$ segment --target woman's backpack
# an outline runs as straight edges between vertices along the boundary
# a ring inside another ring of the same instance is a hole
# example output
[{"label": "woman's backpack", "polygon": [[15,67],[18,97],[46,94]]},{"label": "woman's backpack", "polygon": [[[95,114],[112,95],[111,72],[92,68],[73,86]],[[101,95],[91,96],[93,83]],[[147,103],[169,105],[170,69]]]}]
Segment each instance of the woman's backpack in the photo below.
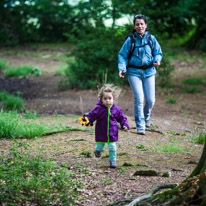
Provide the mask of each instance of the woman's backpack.
[{"label": "woman's backpack", "polygon": [[[135,38],[134,34],[130,34],[125,37],[126,40],[129,36],[131,39],[131,43],[130,52],[128,58],[129,59],[130,59],[134,51],[135,47]],[[145,44],[141,46],[138,47],[142,47],[146,45],[149,45],[151,49],[152,53],[153,56],[153,46],[151,38],[151,34],[149,32],[146,36],[148,43],[149,44]]]}]

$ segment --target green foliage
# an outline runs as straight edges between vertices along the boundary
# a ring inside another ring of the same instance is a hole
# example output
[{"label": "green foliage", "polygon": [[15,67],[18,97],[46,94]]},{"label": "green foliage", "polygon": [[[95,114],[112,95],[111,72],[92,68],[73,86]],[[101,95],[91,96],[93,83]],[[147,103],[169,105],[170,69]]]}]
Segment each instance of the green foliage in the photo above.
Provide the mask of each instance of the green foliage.
[{"label": "green foliage", "polygon": [[145,146],[141,144],[142,145],[137,145],[136,148],[139,149],[145,149]]},{"label": "green foliage", "polygon": [[168,131],[167,134],[171,134],[175,136],[177,135],[186,136],[184,133],[182,134],[178,132],[174,131]]},{"label": "green foliage", "polygon": [[52,1],[48,0],[36,1],[27,0],[29,1],[21,1],[13,0],[15,1],[8,0],[10,1],[3,1],[0,4],[0,45],[15,45],[21,43],[29,42],[33,42],[64,41],[70,38],[71,35],[67,35],[75,32],[75,27],[77,28],[78,24],[81,25],[80,21],[76,20],[74,15],[75,10],[65,0],[61,1],[56,0]]},{"label": "green foliage", "polygon": [[0,111],[0,138],[28,138],[28,139],[40,136],[51,131],[57,130],[56,129],[45,124],[44,123],[28,122],[25,120],[24,120],[23,116],[15,112],[8,112]]},{"label": "green foliage", "polygon": [[185,87],[181,90],[183,90],[183,92],[188,93],[193,93],[191,94],[198,93],[202,93],[202,89],[201,88],[193,87]]},{"label": "green foliage", "polygon": [[64,78],[59,81],[57,81],[58,87],[59,90],[63,91],[69,88],[70,86],[71,88],[71,82],[69,80],[71,77],[67,78]]},{"label": "green foliage", "polygon": [[206,77],[194,77],[192,78],[188,78],[183,80],[183,83],[187,85],[206,85]]},{"label": "green foliage", "polygon": [[166,104],[167,103],[172,104],[176,104],[177,102],[178,101],[174,98],[170,96],[167,98]]},{"label": "green foliage", "polygon": [[163,59],[160,66],[155,68],[157,69],[157,78],[158,84],[160,87],[167,88],[172,86],[171,83],[171,73],[175,70],[174,66],[170,64],[168,60],[165,58],[163,58]]},{"label": "green foliage", "polygon": [[0,91],[0,107],[5,110],[11,111],[15,110],[18,111],[23,111],[25,108],[24,104],[24,100],[20,97],[19,97],[12,95],[11,95],[4,91]]},{"label": "green foliage", "polygon": [[60,168],[56,162],[43,159],[44,158],[39,155],[31,157],[29,153],[24,153],[28,148],[27,144],[23,142],[16,142],[12,147],[9,154],[0,157],[0,200],[1,204],[6,205],[41,205],[39,206],[48,205],[75,205],[74,200],[78,198],[77,188],[81,188],[82,184],[81,182],[75,179],[75,174],[71,172],[66,168]]},{"label": "green foliage", "polygon": [[11,0],[5,0],[0,2],[0,45],[14,45],[27,42],[60,42],[71,41],[75,42],[80,39],[84,39],[85,35],[95,32],[93,29],[99,26],[101,27],[106,25],[106,20],[112,20],[111,27],[116,29],[119,18],[127,16],[132,18],[137,12],[146,15],[148,18],[148,23],[151,33],[153,33],[160,39],[174,39],[175,43],[189,35],[191,41],[187,44],[194,48],[199,48],[205,50],[205,18],[204,19],[205,5],[204,0],[178,0],[172,1],[168,0],[164,1],[160,0],[147,1],[124,1],[116,0],[108,1],[104,0],[94,1],[77,1],[75,6],[71,5],[69,1],[63,0],[61,1],[57,0],[49,1],[51,0],[33,1],[29,0],[25,1]]},{"label": "green foliage", "polygon": [[40,69],[33,66],[27,65],[22,65],[16,68],[9,68],[5,70],[5,73],[4,71],[5,76],[12,77],[10,76],[20,77],[27,78],[29,74],[30,75],[37,76],[41,75],[41,71]]},{"label": "green foliage", "polygon": [[179,143],[179,142],[176,138],[172,138],[168,140],[170,141],[168,142],[175,143]]},{"label": "green foliage", "polygon": [[193,4],[193,11],[190,11],[191,15],[193,12],[193,20],[196,24],[195,25],[195,31],[194,33],[185,45],[188,47],[192,49],[197,49],[201,50],[205,52],[206,50],[206,34],[205,36],[206,30],[206,22],[205,13],[206,5],[205,0],[195,0]]},{"label": "green foliage", "polygon": [[0,59],[0,70],[4,70],[6,67],[6,65],[5,60]]},{"label": "green foliage", "polygon": [[67,63],[66,65],[62,65],[55,71],[54,75],[59,76],[65,76],[65,72],[68,66]]},{"label": "green foliage", "polygon": [[33,112],[29,110],[26,110],[24,115],[26,119],[37,119],[37,117],[39,117],[38,111],[34,110]]},{"label": "green foliage", "polygon": [[200,133],[197,137],[193,137],[193,141],[196,143],[200,144],[204,144],[206,140],[206,132],[200,132]]},{"label": "green foliage", "polygon": [[86,35],[83,40],[79,40],[75,50],[71,53],[75,56],[76,61],[70,65],[70,69],[66,69],[66,73],[70,87],[77,87],[82,89],[85,88],[94,88],[98,85],[100,85],[108,81],[108,83],[118,83],[119,77],[118,78],[117,59],[117,55],[123,42],[124,42],[123,33],[117,30],[106,28],[101,27],[96,29],[90,34]]},{"label": "green foliage", "polygon": [[110,185],[114,184],[114,182],[111,178],[108,178],[104,179],[104,181],[106,185]]},{"label": "green foliage", "polygon": [[85,157],[90,158],[92,157],[92,155],[90,151],[84,151],[80,153],[80,155],[84,155]]},{"label": "green foliage", "polygon": [[159,152],[160,151],[167,152],[186,152],[189,150],[187,148],[183,148],[179,146],[175,146],[174,144],[170,145],[163,145],[158,147]]}]

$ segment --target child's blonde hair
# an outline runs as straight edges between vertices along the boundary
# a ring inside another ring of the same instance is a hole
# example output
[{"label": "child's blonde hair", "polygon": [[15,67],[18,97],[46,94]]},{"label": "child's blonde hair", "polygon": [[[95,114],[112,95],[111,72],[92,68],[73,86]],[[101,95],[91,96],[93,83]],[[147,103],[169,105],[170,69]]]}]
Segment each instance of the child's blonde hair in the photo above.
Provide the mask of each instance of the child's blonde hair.
[{"label": "child's blonde hair", "polygon": [[119,96],[121,92],[121,88],[113,85],[114,84],[104,84],[100,89],[98,95],[98,96],[100,99],[101,100],[102,100],[103,94],[106,93],[112,93],[114,99],[116,100]]}]

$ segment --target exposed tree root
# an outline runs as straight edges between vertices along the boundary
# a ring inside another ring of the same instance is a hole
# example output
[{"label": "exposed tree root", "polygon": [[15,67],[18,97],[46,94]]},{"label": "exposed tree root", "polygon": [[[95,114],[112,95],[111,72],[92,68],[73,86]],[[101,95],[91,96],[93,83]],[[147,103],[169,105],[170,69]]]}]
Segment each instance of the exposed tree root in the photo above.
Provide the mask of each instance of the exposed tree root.
[{"label": "exposed tree root", "polygon": [[87,129],[83,128],[83,130],[80,126],[80,128],[76,127],[65,127],[64,129],[57,131],[53,131],[42,134],[41,136],[47,136],[59,133],[61,133],[69,131],[84,131]]},{"label": "exposed tree root", "polygon": [[124,204],[124,203],[128,203],[132,201],[132,199],[123,199],[125,200],[121,200],[111,204],[105,206],[120,206]]},{"label": "exposed tree root", "polygon": [[[125,206],[134,206],[139,202],[143,200],[145,200],[151,198],[153,195],[154,194],[160,190],[162,189],[173,188],[174,188],[178,185],[176,184],[162,184],[164,185],[160,185],[151,190],[150,193],[139,197],[133,200],[131,200],[127,199],[116,202],[112,204],[106,206],[116,206],[123,205],[123,203],[126,203],[131,202],[127,205]],[[148,205],[148,206],[152,204],[149,203],[145,203],[144,205]]]},{"label": "exposed tree root", "polygon": [[[146,130],[150,132],[154,132],[162,134],[165,134],[161,131],[153,128],[147,128]],[[136,127],[131,127],[129,131],[132,133],[136,133],[134,134],[138,133],[136,132],[130,131],[134,129],[136,130]]]}]

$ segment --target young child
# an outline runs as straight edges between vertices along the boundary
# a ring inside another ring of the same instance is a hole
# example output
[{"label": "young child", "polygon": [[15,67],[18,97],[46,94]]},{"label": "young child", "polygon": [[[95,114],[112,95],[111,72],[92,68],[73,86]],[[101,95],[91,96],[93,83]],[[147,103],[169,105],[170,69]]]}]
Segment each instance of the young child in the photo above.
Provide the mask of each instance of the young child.
[{"label": "young child", "polygon": [[84,117],[80,118],[80,121],[87,121],[87,122],[86,126],[93,125],[93,123],[96,119],[95,133],[96,149],[94,153],[97,158],[101,157],[102,152],[104,149],[105,144],[108,143],[109,154],[110,168],[115,168],[117,167],[116,158],[116,152],[117,146],[116,142],[118,141],[118,127],[117,122],[119,122],[122,130],[126,131],[130,128],[129,127],[126,116],[123,113],[120,108],[120,107],[115,104],[114,103],[117,91],[115,86],[108,84],[106,84],[100,89],[99,94],[99,98],[95,107]]}]

